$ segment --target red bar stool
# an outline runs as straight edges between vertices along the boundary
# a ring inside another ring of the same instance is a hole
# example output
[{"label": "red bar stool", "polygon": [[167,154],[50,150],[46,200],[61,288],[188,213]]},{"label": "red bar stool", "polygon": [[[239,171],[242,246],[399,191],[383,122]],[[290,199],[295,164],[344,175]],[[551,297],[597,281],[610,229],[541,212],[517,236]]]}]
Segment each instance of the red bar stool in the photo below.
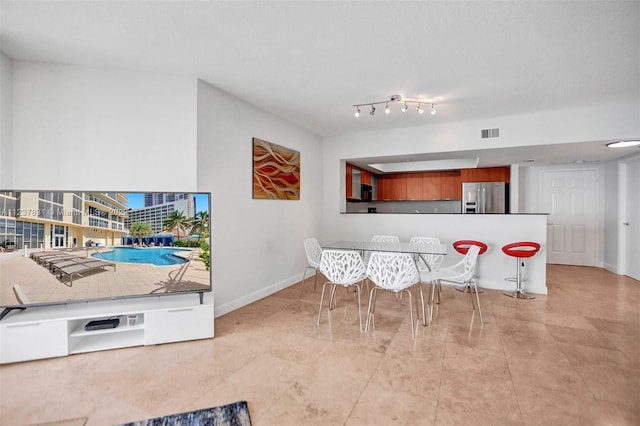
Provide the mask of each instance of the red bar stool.
[{"label": "red bar stool", "polygon": [[502,251],[507,255],[516,258],[517,264],[517,276],[514,278],[507,278],[504,280],[516,283],[516,291],[504,291],[503,294],[507,296],[522,299],[534,299],[535,296],[525,293],[522,289],[522,284],[525,280],[522,276],[521,268],[524,267],[524,260],[522,259],[533,257],[540,249],[540,244],[535,242],[525,241],[521,241],[508,244],[502,247]]},{"label": "red bar stool", "polygon": [[[463,255],[466,255],[470,247],[473,245],[480,247],[479,255],[481,255],[487,251],[488,247],[485,243],[479,241],[469,240],[461,240],[453,242],[454,249],[459,253]],[[454,287],[456,290],[467,293],[475,292],[472,286],[471,287],[472,280],[478,278],[474,270],[474,274],[468,280],[463,283],[464,285]],[[478,293],[482,293],[485,290],[476,287]],[[477,268],[477,262],[476,265]]]}]

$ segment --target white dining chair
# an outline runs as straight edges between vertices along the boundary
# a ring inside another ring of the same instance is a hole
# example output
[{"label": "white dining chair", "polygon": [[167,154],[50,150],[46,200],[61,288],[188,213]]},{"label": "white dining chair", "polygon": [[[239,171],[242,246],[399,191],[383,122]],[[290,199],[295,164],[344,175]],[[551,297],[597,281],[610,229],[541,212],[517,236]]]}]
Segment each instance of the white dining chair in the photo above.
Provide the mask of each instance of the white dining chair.
[{"label": "white dining chair", "polygon": [[[435,270],[440,266],[444,259],[444,255],[434,254],[425,254],[420,256],[416,255],[416,261],[419,270]],[[415,236],[410,239],[410,244],[417,244],[431,246],[440,246],[441,244],[439,238],[435,237],[425,237]]]},{"label": "white dining chair", "polygon": [[[461,261],[452,266],[431,271],[420,271],[420,280],[424,283],[432,283],[430,302],[430,321],[433,321],[433,305],[436,286],[440,285],[442,281],[455,283],[464,282],[469,280],[473,288],[476,298],[478,310],[482,324],[484,324],[480,304],[477,288],[476,280],[471,280],[475,267],[480,249],[481,248],[473,244],[469,249]],[[425,314],[423,301],[422,305],[423,315],[423,319]],[[474,302],[474,311],[476,304]]]},{"label": "white dining chair", "polygon": [[354,286],[357,292],[359,321],[360,329],[362,332],[361,303],[361,288],[362,282],[366,277],[366,270],[362,258],[358,252],[350,250],[324,250],[321,255],[320,270],[329,280],[323,284],[317,321],[317,325],[319,325],[322,311],[325,288],[329,284],[331,288],[329,296],[328,310],[332,310],[334,301],[336,286],[341,286],[347,288]]},{"label": "white dining chair", "polygon": [[410,288],[419,282],[419,274],[414,260],[410,254],[406,253],[372,252],[367,268],[367,277],[374,285],[370,292],[367,314],[367,319],[365,331],[369,331],[369,325],[375,314],[375,307],[377,295],[377,290],[391,291],[397,295],[406,292],[408,293],[412,338],[416,338],[413,316],[413,303]]},{"label": "white dining chair", "polygon": [[[416,254],[415,257],[416,262],[419,271],[429,271],[436,270],[442,263],[444,259],[444,255],[434,254],[422,254],[420,255]],[[436,251],[428,249],[432,247],[436,247],[441,245],[439,238],[435,237],[427,237],[415,236],[410,239],[410,244],[420,245],[426,248],[426,251]],[[435,294],[436,299],[435,303],[439,304],[441,299],[441,285],[438,283]]]},{"label": "white dining chair", "polygon": [[320,268],[320,262],[322,253],[322,249],[316,238],[311,237],[303,240],[306,255],[308,264],[303,273],[303,278],[300,285],[300,297],[302,296],[303,286],[305,282],[306,276],[306,272],[311,269],[315,271],[314,284],[314,292],[316,288],[317,278],[318,272]]}]

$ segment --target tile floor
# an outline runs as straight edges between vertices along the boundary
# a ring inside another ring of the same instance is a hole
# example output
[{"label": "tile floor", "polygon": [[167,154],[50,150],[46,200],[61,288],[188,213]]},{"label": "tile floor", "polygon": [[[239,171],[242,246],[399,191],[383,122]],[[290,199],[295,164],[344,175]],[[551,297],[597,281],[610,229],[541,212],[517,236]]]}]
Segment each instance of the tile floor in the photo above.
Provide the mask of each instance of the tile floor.
[{"label": "tile floor", "polygon": [[55,422],[86,417],[88,425],[106,425],[247,400],[254,425],[412,425],[640,425],[640,282],[595,268],[548,266],[548,295],[527,301],[510,299],[493,290],[480,294],[485,320],[484,328],[473,315],[467,295],[445,286],[435,321],[429,327],[419,327],[417,340],[411,340],[406,299],[397,299],[387,293],[379,299],[374,331],[359,333],[354,295],[338,291],[338,304],[328,317],[325,309],[319,328],[316,324],[320,285],[315,292],[310,278],[301,299],[296,285],[215,320],[216,339],[116,350],[0,366],[0,425],[16,425]]}]

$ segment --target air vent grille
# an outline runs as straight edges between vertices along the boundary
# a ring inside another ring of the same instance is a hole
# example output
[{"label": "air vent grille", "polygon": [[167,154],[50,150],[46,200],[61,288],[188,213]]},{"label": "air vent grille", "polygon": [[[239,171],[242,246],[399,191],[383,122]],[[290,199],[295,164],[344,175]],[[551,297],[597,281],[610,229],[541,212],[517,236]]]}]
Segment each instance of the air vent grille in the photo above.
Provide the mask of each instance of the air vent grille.
[{"label": "air vent grille", "polygon": [[499,136],[499,128],[494,128],[492,129],[482,129],[481,132],[481,137],[482,139],[491,138],[498,138]]}]

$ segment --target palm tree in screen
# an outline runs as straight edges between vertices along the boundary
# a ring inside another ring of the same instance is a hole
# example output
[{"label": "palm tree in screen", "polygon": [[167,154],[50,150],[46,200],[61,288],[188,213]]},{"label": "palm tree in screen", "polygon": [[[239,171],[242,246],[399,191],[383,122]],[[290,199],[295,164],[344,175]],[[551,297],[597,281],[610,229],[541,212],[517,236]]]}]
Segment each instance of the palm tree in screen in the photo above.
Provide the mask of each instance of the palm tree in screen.
[{"label": "palm tree in screen", "polygon": [[180,211],[173,211],[163,222],[163,226],[165,230],[170,231],[177,230],[177,239],[180,240],[180,232],[181,230],[186,233],[185,229],[189,224],[189,219]]},{"label": "palm tree in screen", "polygon": [[198,242],[202,238],[208,238],[209,232],[209,213],[206,211],[201,211],[196,213],[194,217],[191,221],[191,227],[190,234],[198,234]]},{"label": "palm tree in screen", "polygon": [[142,246],[142,237],[152,234],[152,228],[148,223],[144,222],[134,222],[131,226],[129,233],[133,236],[138,237],[138,238]]}]

